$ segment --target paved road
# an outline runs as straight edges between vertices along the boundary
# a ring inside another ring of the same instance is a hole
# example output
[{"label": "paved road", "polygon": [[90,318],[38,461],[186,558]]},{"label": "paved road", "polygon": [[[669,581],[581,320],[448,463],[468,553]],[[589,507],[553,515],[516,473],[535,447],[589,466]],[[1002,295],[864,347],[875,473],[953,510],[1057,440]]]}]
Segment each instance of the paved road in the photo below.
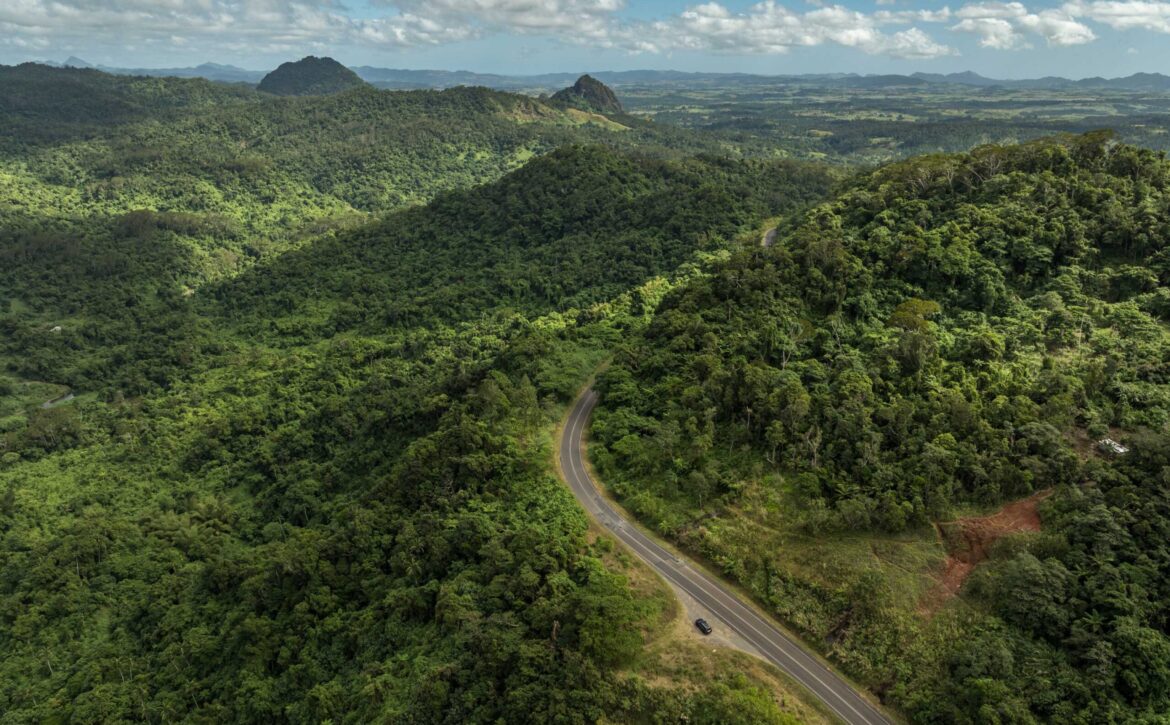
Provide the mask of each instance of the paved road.
[{"label": "paved road", "polygon": [[597,402],[597,394],[589,389],[576,402],[569,416],[559,443],[562,473],[577,499],[591,516],[668,581],[690,594],[717,618],[716,626],[728,626],[758,649],[762,655],[818,697],[840,718],[851,725],[878,725],[892,722],[849,684],[804,650],[725,587],[700,571],[691,562],[668,551],[634,526],[611,504],[600,495],[583,462],[582,454],[588,421]]}]

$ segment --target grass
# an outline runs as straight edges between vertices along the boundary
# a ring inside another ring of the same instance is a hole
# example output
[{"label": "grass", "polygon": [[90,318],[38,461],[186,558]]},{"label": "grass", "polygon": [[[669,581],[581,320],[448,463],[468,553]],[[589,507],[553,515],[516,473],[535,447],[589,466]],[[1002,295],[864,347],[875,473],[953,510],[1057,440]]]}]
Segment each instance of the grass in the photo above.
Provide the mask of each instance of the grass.
[{"label": "grass", "polygon": [[566,110],[566,114],[575,125],[593,124],[610,131],[625,131],[629,128],[600,114],[570,108]]},{"label": "grass", "polygon": [[713,685],[721,685],[737,690],[766,692],[776,708],[794,718],[796,722],[814,724],[834,722],[822,704],[775,667],[751,655],[723,647],[711,647],[695,641],[686,612],[667,584],[647,566],[624,550],[594,524],[589,534],[591,548],[605,563],[608,568],[624,575],[636,597],[646,608],[647,626],[642,633],[645,643],[643,654],[624,676],[640,678],[651,687],[673,690],[690,695],[699,695]]},{"label": "grass", "polygon": [[[779,473],[761,473],[762,467],[740,456],[735,469],[743,472],[736,504],[699,511],[682,499],[666,498],[627,481],[620,488],[629,494],[621,501],[695,559],[797,635],[815,653],[832,659],[835,666],[864,686],[879,691],[889,684],[886,666],[893,654],[910,648],[935,646],[942,631],[923,608],[944,570],[946,553],[932,527],[896,535],[815,530],[815,516],[807,518],[804,505]],[[871,610],[860,627],[853,617],[852,603],[865,599]]]},{"label": "grass", "polygon": [[747,481],[740,504],[715,519],[704,529],[705,546],[732,552],[731,558],[740,561],[750,560],[754,551],[756,558],[765,559],[768,569],[831,589],[859,579],[868,572],[877,572],[888,587],[894,603],[911,610],[933,583],[933,576],[943,565],[945,554],[931,528],[883,537],[872,533],[810,533],[803,527],[801,517],[795,514],[799,505],[796,497],[778,475]]},{"label": "grass", "polygon": [[[638,679],[653,688],[670,691],[684,697],[702,697],[714,687],[742,695],[762,697],[791,722],[816,725],[835,721],[823,704],[780,670],[754,656],[730,648],[705,646],[696,641],[687,612],[666,581],[628,551],[594,521],[590,520],[587,540],[591,553],[601,559],[607,568],[622,575],[643,610],[641,635],[644,643],[642,655],[621,676]],[[549,450],[548,457],[554,468],[559,470],[558,445],[569,408],[565,408],[558,422],[541,445]],[[599,370],[605,364],[593,359],[593,371]],[[592,359],[593,355],[577,355],[580,363]],[[590,377],[578,390],[584,391],[593,382]],[[593,468],[586,455],[585,464],[592,474]]]}]

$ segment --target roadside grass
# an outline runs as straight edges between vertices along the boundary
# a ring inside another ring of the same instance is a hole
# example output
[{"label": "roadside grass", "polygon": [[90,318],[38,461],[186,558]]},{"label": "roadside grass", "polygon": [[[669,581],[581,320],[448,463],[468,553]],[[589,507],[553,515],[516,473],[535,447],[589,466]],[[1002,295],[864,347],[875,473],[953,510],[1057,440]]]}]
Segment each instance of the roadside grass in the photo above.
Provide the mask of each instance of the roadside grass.
[{"label": "roadside grass", "polygon": [[[936,650],[952,633],[951,615],[928,617],[921,606],[945,572],[946,552],[932,526],[895,535],[821,530],[815,526],[816,517],[779,473],[763,473],[762,459],[736,451],[725,451],[731,469],[740,471],[735,505],[708,504],[703,510],[695,509],[685,496],[672,496],[644,481],[623,481],[601,454],[600,465],[606,484],[618,483],[612,491],[616,498],[642,522],[708,568],[796,634],[812,651],[829,658],[859,683],[881,695],[890,686],[888,666],[896,652]],[[851,602],[865,600],[869,609],[859,626]],[[967,611],[961,599],[947,608]]]},{"label": "roadside grass", "polygon": [[[638,604],[641,624],[639,632],[644,644],[641,655],[619,676],[640,683],[674,701],[740,703],[736,722],[784,725],[833,723],[837,721],[822,703],[776,667],[753,656],[725,646],[714,647],[695,641],[687,611],[666,581],[617,542],[611,535],[590,519],[586,536],[588,553],[600,559],[608,570],[621,574]],[[573,349],[571,345],[563,352],[562,371],[566,380],[585,363],[593,365],[575,380],[577,393],[593,382],[589,374],[603,366],[605,351],[585,345]],[[555,424],[547,427],[530,445],[551,463],[551,472],[558,470],[558,445],[571,404],[559,407]],[[584,462],[592,475],[596,475],[587,455]],[[564,494],[570,495],[567,485],[562,483]],[[721,722],[717,718],[701,722]],[[660,722],[655,718],[644,722]]]},{"label": "roadside grass", "polygon": [[691,626],[684,609],[667,584],[644,564],[628,553],[595,525],[591,525],[589,535],[591,553],[600,558],[610,570],[622,573],[643,609],[645,627],[642,631],[645,647],[640,658],[624,673],[625,677],[638,678],[651,688],[670,691],[682,697],[704,697],[712,688],[729,690],[737,696],[755,699],[767,712],[769,703],[777,716],[770,722],[821,724],[835,721],[820,702],[806,693],[800,686],[774,667],[751,655],[724,647],[705,646],[689,637]]},{"label": "roadside grass", "polygon": [[[801,514],[802,504],[784,479],[773,474],[745,482],[740,502],[687,534],[687,545],[706,550],[737,552],[719,559],[741,565],[756,558],[759,572],[745,581],[765,575],[791,577],[831,590],[859,580],[871,571],[879,574],[895,606],[912,609],[933,583],[933,574],[943,567],[946,555],[932,528],[887,535],[845,532],[822,532],[810,530]],[[737,577],[728,564],[723,566],[724,572]],[[767,582],[760,582],[760,587],[767,589]]]}]

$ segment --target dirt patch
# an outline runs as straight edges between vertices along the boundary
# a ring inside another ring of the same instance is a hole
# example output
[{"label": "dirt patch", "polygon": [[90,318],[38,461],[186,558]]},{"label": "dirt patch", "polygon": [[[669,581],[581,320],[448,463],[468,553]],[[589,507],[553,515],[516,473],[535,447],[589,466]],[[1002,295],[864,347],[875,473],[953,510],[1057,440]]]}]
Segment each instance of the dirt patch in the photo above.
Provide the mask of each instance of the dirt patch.
[{"label": "dirt patch", "polygon": [[1076,454],[1083,461],[1093,458],[1110,458],[1098,445],[1098,441],[1103,437],[1118,441],[1124,442],[1127,436],[1125,430],[1117,427],[1109,427],[1106,436],[1091,436],[1084,428],[1076,428],[1065,434],[1066,439],[1070,441]]},{"label": "dirt patch", "polygon": [[991,515],[980,517],[967,517],[948,522],[936,523],[936,529],[948,554],[942,574],[919,608],[921,613],[929,616],[939,609],[948,600],[956,596],[976,566],[988,558],[988,551],[995,542],[1007,535],[1025,532],[1037,532],[1041,530],[1041,522],[1037,510],[1038,504],[1052,494],[1052,489],[1046,489],[1027,498],[1007,504]]}]

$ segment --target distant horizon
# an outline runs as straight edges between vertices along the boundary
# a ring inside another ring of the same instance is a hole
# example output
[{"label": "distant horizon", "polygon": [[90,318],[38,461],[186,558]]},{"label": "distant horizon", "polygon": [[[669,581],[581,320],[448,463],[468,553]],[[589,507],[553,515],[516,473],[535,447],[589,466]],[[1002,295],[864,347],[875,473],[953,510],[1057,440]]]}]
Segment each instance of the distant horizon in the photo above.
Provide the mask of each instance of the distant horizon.
[{"label": "distant horizon", "polygon": [[[648,67],[550,70],[522,73],[509,73],[466,68],[414,67],[398,65],[376,65],[369,63],[348,63],[328,53],[313,53],[318,57],[329,57],[350,68],[366,68],[410,72],[433,72],[457,74],[462,73],[513,78],[532,78],[555,75],[658,73],[676,73],[694,75],[736,75],[761,77],[850,76],[865,77],[931,75],[945,76],[974,75],[990,80],[1021,81],[1057,78],[1074,82],[1098,78],[1118,79],[1141,75],[1154,75],[1170,77],[1170,68],[1165,73],[1160,70],[1139,70],[1118,75],[1106,74],[1075,76],[1051,74],[1011,76],[991,75],[970,69],[946,71],[930,71],[926,70],[878,72],[844,71],[768,72],[727,70],[689,70],[673,67]],[[32,63],[62,67],[88,67],[98,70],[105,68],[117,70],[140,70],[158,72],[170,70],[191,70],[204,66],[216,66],[251,73],[269,73],[283,63],[296,61],[308,56],[291,57],[268,67],[248,67],[225,61],[207,60],[187,65],[162,65],[93,63],[79,56],[71,55],[61,60],[43,57],[26,59],[0,65],[14,65]],[[80,61],[87,66],[67,66],[70,60]]]}]

